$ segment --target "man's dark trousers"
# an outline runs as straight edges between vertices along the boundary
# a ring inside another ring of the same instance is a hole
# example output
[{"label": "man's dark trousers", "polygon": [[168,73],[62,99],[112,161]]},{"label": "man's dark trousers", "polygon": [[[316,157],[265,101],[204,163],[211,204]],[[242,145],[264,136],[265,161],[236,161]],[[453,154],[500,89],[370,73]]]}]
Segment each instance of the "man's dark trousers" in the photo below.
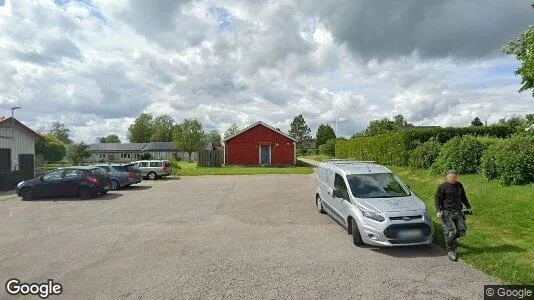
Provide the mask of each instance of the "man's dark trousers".
[{"label": "man's dark trousers", "polygon": [[456,251],[456,239],[462,237],[466,235],[467,226],[465,222],[465,217],[461,211],[449,210],[443,211],[442,219],[442,226],[444,233],[447,251]]}]

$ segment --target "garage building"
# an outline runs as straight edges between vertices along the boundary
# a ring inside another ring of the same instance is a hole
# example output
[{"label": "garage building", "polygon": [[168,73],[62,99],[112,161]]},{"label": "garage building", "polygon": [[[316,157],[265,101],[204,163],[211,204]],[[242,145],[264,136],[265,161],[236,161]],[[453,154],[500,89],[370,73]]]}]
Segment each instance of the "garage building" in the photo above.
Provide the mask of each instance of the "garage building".
[{"label": "garage building", "polygon": [[296,163],[296,140],[280,131],[262,122],[257,122],[234,135],[224,140],[224,164],[229,165],[274,165],[278,166],[293,165]]},{"label": "garage building", "polygon": [[42,138],[39,134],[26,126],[22,123],[15,119],[0,117],[0,190],[9,189],[14,187],[18,181],[29,179],[35,177],[35,143]]}]

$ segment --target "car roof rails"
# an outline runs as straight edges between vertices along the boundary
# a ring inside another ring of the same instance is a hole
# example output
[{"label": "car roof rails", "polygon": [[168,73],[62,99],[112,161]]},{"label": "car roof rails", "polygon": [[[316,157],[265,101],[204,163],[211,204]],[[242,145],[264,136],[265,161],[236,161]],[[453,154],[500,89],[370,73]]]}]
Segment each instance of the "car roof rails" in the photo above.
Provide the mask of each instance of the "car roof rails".
[{"label": "car roof rails", "polygon": [[375,161],[361,161],[350,159],[327,159],[329,160],[325,160],[322,162],[340,163],[375,163]]}]

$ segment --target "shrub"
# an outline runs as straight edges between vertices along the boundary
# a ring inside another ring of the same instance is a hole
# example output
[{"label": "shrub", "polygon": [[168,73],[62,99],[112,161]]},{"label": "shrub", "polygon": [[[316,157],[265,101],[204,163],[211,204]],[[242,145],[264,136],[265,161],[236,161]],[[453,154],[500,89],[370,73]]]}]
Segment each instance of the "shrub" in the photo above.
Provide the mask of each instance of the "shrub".
[{"label": "shrub", "polygon": [[178,159],[174,159],[170,160],[170,163],[173,170],[181,169],[180,165],[179,164],[179,159],[177,160]]},{"label": "shrub", "polygon": [[336,143],[335,139],[331,139],[333,140],[329,140],[319,147],[319,152],[320,154],[333,157],[335,154],[335,149]]},{"label": "shrub", "polygon": [[405,133],[397,132],[394,133],[379,135],[371,137],[358,137],[354,139],[344,141],[340,139],[335,146],[335,154],[336,158],[348,158],[360,160],[373,161],[381,164],[385,164],[402,166],[407,165],[409,155],[408,157],[406,138]]},{"label": "shrub", "polygon": [[476,173],[480,171],[482,154],[486,148],[483,143],[474,137],[470,136],[466,136],[464,137],[457,137],[453,138],[444,145],[437,159],[431,167],[433,173],[437,174],[442,173],[450,169],[455,169],[461,173]]},{"label": "shrub", "polygon": [[411,152],[409,160],[409,166],[417,168],[423,168],[427,169],[434,163],[436,159],[439,155],[441,149],[441,145],[436,139],[432,139],[419,145],[416,149]]},{"label": "shrub", "polygon": [[502,140],[488,148],[483,155],[482,160],[482,168],[484,174],[488,180],[498,179],[502,185],[520,185],[534,182],[534,138],[528,137],[516,137],[506,140]]},{"label": "shrub", "polygon": [[372,160],[382,164],[388,164],[402,166],[408,165],[411,152],[419,146],[433,138],[442,144],[448,142],[451,138],[471,135],[479,137],[484,137],[505,138],[511,136],[511,129],[505,126],[479,126],[481,127],[447,128],[418,128],[368,137],[356,137],[353,139],[345,141],[341,141],[336,144],[336,158],[349,158],[361,160]]}]

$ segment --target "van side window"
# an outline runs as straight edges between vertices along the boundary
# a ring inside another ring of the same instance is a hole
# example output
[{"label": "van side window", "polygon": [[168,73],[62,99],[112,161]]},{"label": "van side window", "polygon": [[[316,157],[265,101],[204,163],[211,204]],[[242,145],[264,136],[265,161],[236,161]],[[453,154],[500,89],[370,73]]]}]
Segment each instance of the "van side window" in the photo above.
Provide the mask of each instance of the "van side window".
[{"label": "van side window", "polygon": [[340,190],[342,194],[344,199],[348,200],[348,192],[347,187],[344,181],[342,176],[338,174],[335,174],[334,188]]}]

